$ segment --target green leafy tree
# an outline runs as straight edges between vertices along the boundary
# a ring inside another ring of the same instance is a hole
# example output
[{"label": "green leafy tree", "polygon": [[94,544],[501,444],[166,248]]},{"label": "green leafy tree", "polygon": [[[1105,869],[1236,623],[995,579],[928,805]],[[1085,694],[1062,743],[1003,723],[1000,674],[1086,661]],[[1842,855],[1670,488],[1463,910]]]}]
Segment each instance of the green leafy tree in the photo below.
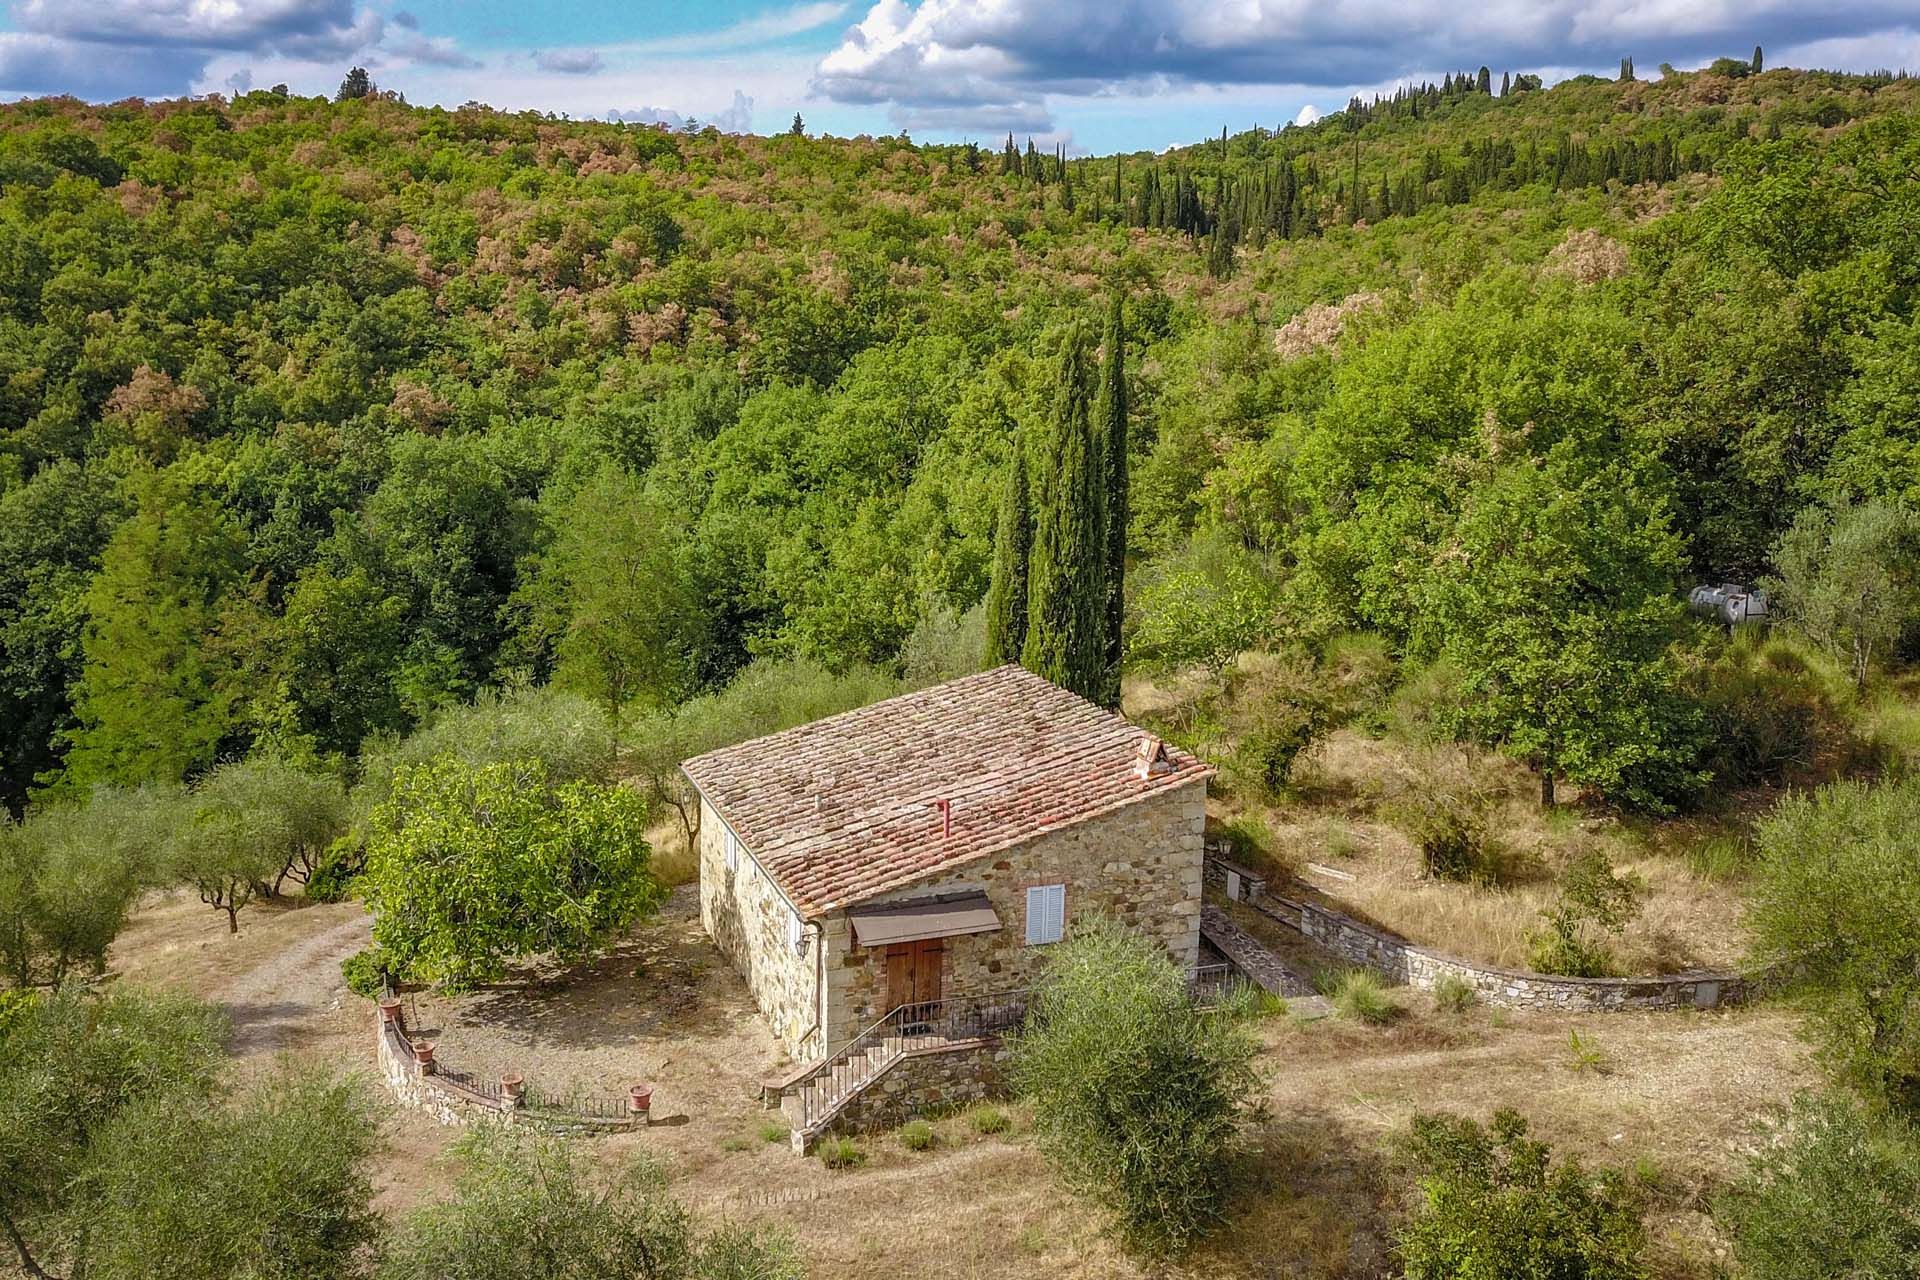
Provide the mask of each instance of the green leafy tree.
[{"label": "green leafy tree", "polygon": [[366,1260],[381,1238],[382,1217],[372,1209],[372,1166],[379,1147],[377,1114],[361,1082],[307,1071],[273,1075],[226,1102],[179,1092],[128,1107],[101,1137],[101,1154],[89,1172],[84,1274],[99,1280],[140,1280],[163,1275],[173,1280],[345,1280],[366,1274]]},{"label": "green leafy tree", "polygon": [[1728,1230],[1742,1274],[1756,1280],[1803,1280],[1810,1277],[1881,1277],[1887,1280],[1911,1280],[1920,1274],[1920,1138],[1908,1120],[1871,1109],[1841,1092],[1800,1096],[1776,1116],[1768,1141],[1715,1207],[1715,1215]]},{"label": "green leafy tree", "polygon": [[595,699],[605,707],[607,720],[617,732],[623,712],[636,701],[655,706],[679,699],[692,685],[706,628],[683,557],[684,537],[674,516],[646,496],[640,483],[619,467],[607,466],[595,473],[555,515],[556,539],[542,560],[540,593],[545,626],[555,635],[555,683]]},{"label": "green leafy tree", "polygon": [[1541,972],[1580,977],[1605,977],[1615,972],[1607,938],[1620,932],[1639,910],[1639,898],[1644,886],[1635,878],[1616,874],[1603,851],[1591,847],[1580,852],[1562,874],[1560,893],[1555,903],[1547,909],[1539,926],[1528,934],[1532,967]]},{"label": "green leafy tree", "polygon": [[801,1280],[804,1262],[789,1238],[778,1231],[725,1227],[703,1235],[689,1212],[672,1197],[664,1170],[647,1156],[632,1156],[611,1173],[600,1173],[584,1152],[558,1139],[529,1136],[522,1130],[488,1127],[471,1130],[458,1146],[463,1167],[452,1197],[413,1212],[395,1237],[378,1272],[379,1280],[568,1280],[590,1276],[631,1276],[657,1280]]},{"label": "green leafy tree", "polygon": [[1038,456],[1037,480],[1033,487],[1034,530],[1028,570],[1029,618],[1022,654],[1023,666],[1086,698],[1099,698],[1105,682],[1107,595],[1102,450],[1092,419],[1092,385],[1087,335],[1077,323],[1066,335],[1057,364],[1055,400]]},{"label": "green leafy tree", "polygon": [[991,667],[1021,660],[1028,625],[1029,567],[1032,531],[1026,452],[1017,435],[1009,453],[999,510],[992,574],[986,600],[987,649],[986,662]]},{"label": "green leafy tree", "polygon": [[83,670],[75,693],[79,727],[72,732],[64,781],[76,789],[104,782],[178,781],[208,765],[237,729],[239,661],[220,641],[245,574],[245,541],[220,507],[180,482],[162,477],[145,486],[137,513],[114,534],[87,595]]},{"label": "green leafy tree", "polygon": [[1408,1280],[1455,1280],[1483,1276],[1548,1276],[1566,1280],[1639,1280],[1649,1274],[1640,1206],[1629,1181],[1615,1169],[1590,1174],[1574,1159],[1555,1161],[1547,1144],[1527,1137],[1527,1122],[1511,1109],[1497,1112],[1489,1129],[1466,1117],[1432,1114],[1416,1115],[1405,1148],[1420,1173],[1420,1205],[1398,1233],[1397,1249]]},{"label": "green leafy tree", "polygon": [[211,1095],[223,1057],[224,1019],[214,1008],[179,996],[148,995],[123,987],[95,997],[70,986],[37,996],[15,1010],[0,1028],[0,1230],[24,1273],[37,1279],[84,1270],[91,1173],[102,1165],[124,1119],[154,1099],[178,1095],[203,1099]]},{"label": "green leafy tree", "polygon": [[1911,1112],[1920,1111],[1920,937],[1911,926],[1920,908],[1920,779],[1873,787],[1857,782],[1839,782],[1814,792],[1789,794],[1757,825],[1753,901],[1748,918],[1755,963],[1804,997],[1811,1011],[1810,1032],[1824,1060],[1847,1081]]},{"label": "green leafy tree", "polygon": [[202,901],[226,914],[230,932],[238,932],[238,914],[257,897],[273,895],[287,875],[304,882],[330,843],[344,831],[347,814],[345,791],[335,779],[308,772],[275,757],[259,756],[219,767],[194,787],[174,841],[172,876],[196,889]]},{"label": "green leafy tree", "polygon": [[335,101],[341,102],[369,98],[375,91],[375,85],[370,75],[364,67],[355,66],[345,75],[335,95]]},{"label": "green leafy tree", "polygon": [[48,802],[37,806],[18,824],[0,823],[0,975],[17,987],[58,986],[71,977],[102,973],[108,949],[123,927],[142,889],[155,881],[179,815],[177,796],[171,789],[124,789],[97,786],[85,802]]},{"label": "green leafy tree", "polygon": [[1129,480],[1131,443],[1125,356],[1124,302],[1118,290],[1111,298],[1103,339],[1103,354],[1099,374],[1099,391],[1094,414],[1095,427],[1100,436],[1103,465],[1103,516],[1106,538],[1105,684],[1099,702],[1111,708],[1119,708],[1123,651],[1123,633],[1126,614],[1125,591],[1130,519]]},{"label": "green leafy tree", "polygon": [[542,954],[569,961],[590,953],[616,933],[656,910],[664,892],[650,871],[646,801],[631,789],[576,781],[550,785],[545,766],[536,761],[476,766],[445,760],[397,771],[391,795],[370,816],[367,868],[360,881],[366,902],[375,914],[374,943],[393,973],[458,988],[499,977],[509,960]]},{"label": "green leafy tree", "polygon": [[1147,668],[1167,672],[1194,665],[1203,666],[1218,680],[1241,653],[1257,647],[1276,634],[1279,594],[1261,558],[1214,530],[1195,533],[1184,548],[1150,563],[1142,570],[1131,604],[1130,652]]},{"label": "green leafy tree", "polygon": [[1031,999],[1026,1027],[1013,1043],[1012,1075],[1016,1086],[1032,1103],[1041,1148],[1068,1188],[1099,1206],[1124,1246],[1148,1255],[1176,1255],[1189,1247],[1220,1219],[1229,1189],[1230,1171],[1258,1081],[1252,1066],[1258,1043],[1233,1009],[1202,1010],[1193,1004],[1185,977],[1160,946],[1109,921],[1097,920],[1078,927],[1050,961]]},{"label": "green leafy tree", "polygon": [[1786,622],[1847,666],[1857,686],[1864,686],[1877,661],[1883,660],[1920,616],[1920,515],[1899,502],[1881,500],[1832,510],[1812,506],[1802,512],[1774,549],[1775,575],[1765,581]]},{"label": "green leafy tree", "polygon": [[271,692],[261,698],[261,718],[272,737],[304,745],[319,755],[352,756],[373,733],[402,731],[410,722],[396,682],[406,644],[405,601],[381,588],[362,568],[339,575],[319,565],[299,577],[277,626],[270,663]]},{"label": "green leafy tree", "polygon": [[1455,716],[1457,730],[1525,761],[1540,774],[1542,804],[1552,804],[1561,777],[1593,788],[1607,797],[1658,810],[1698,785],[1695,712],[1679,695],[1669,650],[1679,618],[1679,547],[1658,504],[1645,499],[1616,467],[1579,477],[1530,461],[1504,466],[1473,490],[1429,589],[1432,624],[1443,638],[1439,649],[1461,674],[1465,693]]}]

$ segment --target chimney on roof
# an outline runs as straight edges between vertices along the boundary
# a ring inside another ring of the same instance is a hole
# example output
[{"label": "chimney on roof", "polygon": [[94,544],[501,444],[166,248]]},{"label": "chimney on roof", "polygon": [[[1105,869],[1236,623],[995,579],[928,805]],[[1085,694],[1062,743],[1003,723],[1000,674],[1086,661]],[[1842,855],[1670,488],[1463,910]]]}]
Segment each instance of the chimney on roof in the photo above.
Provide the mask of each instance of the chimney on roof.
[{"label": "chimney on roof", "polygon": [[1148,734],[1142,738],[1137,747],[1133,770],[1135,777],[1144,780],[1171,772],[1173,765],[1163,741]]}]

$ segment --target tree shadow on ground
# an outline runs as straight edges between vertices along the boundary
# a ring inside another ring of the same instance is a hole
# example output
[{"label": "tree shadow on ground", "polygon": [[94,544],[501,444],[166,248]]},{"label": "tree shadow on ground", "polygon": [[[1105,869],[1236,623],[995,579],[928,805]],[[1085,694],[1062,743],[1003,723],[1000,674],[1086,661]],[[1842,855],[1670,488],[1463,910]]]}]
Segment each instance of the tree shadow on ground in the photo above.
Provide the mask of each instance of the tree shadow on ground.
[{"label": "tree shadow on ground", "polygon": [[1375,1135],[1357,1132],[1319,1110],[1295,1110],[1269,1117],[1256,1128],[1240,1171],[1239,1186],[1220,1228],[1175,1271],[1182,1277],[1345,1280],[1392,1274],[1391,1229],[1401,1214],[1405,1183]]}]

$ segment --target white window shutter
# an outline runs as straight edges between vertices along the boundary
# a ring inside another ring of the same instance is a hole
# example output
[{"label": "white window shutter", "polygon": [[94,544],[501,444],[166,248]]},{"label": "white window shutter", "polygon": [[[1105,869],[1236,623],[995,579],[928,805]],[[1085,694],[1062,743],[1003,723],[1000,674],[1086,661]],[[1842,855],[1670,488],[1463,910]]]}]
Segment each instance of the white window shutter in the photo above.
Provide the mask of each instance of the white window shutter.
[{"label": "white window shutter", "polygon": [[1026,916],[1026,941],[1028,945],[1043,945],[1059,941],[1064,933],[1064,884],[1031,887],[1027,891]]},{"label": "white window shutter", "polygon": [[730,872],[737,871],[738,867],[740,846],[737,838],[731,829],[727,829],[724,836],[725,862],[726,869]]},{"label": "white window shutter", "polygon": [[788,944],[797,953],[804,949],[805,943],[804,922],[797,912],[790,912],[788,919]]}]

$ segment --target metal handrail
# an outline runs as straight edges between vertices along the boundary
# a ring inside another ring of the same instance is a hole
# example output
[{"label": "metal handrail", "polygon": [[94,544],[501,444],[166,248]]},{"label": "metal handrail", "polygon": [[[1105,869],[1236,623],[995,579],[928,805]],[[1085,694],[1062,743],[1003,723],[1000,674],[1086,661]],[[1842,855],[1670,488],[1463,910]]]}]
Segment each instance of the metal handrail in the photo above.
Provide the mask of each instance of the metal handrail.
[{"label": "metal handrail", "polygon": [[1026,988],[980,996],[967,996],[898,1005],[832,1054],[823,1058],[789,1085],[801,1097],[801,1128],[811,1128],[830,1108],[839,1106],[854,1090],[826,1102],[806,1088],[844,1066],[852,1084],[861,1084],[891,1064],[892,1058],[864,1069],[858,1066],[865,1052],[883,1045],[890,1036],[904,1040],[918,1036],[973,1039],[1003,1032],[1017,1026],[1024,1018],[1027,992]]}]

